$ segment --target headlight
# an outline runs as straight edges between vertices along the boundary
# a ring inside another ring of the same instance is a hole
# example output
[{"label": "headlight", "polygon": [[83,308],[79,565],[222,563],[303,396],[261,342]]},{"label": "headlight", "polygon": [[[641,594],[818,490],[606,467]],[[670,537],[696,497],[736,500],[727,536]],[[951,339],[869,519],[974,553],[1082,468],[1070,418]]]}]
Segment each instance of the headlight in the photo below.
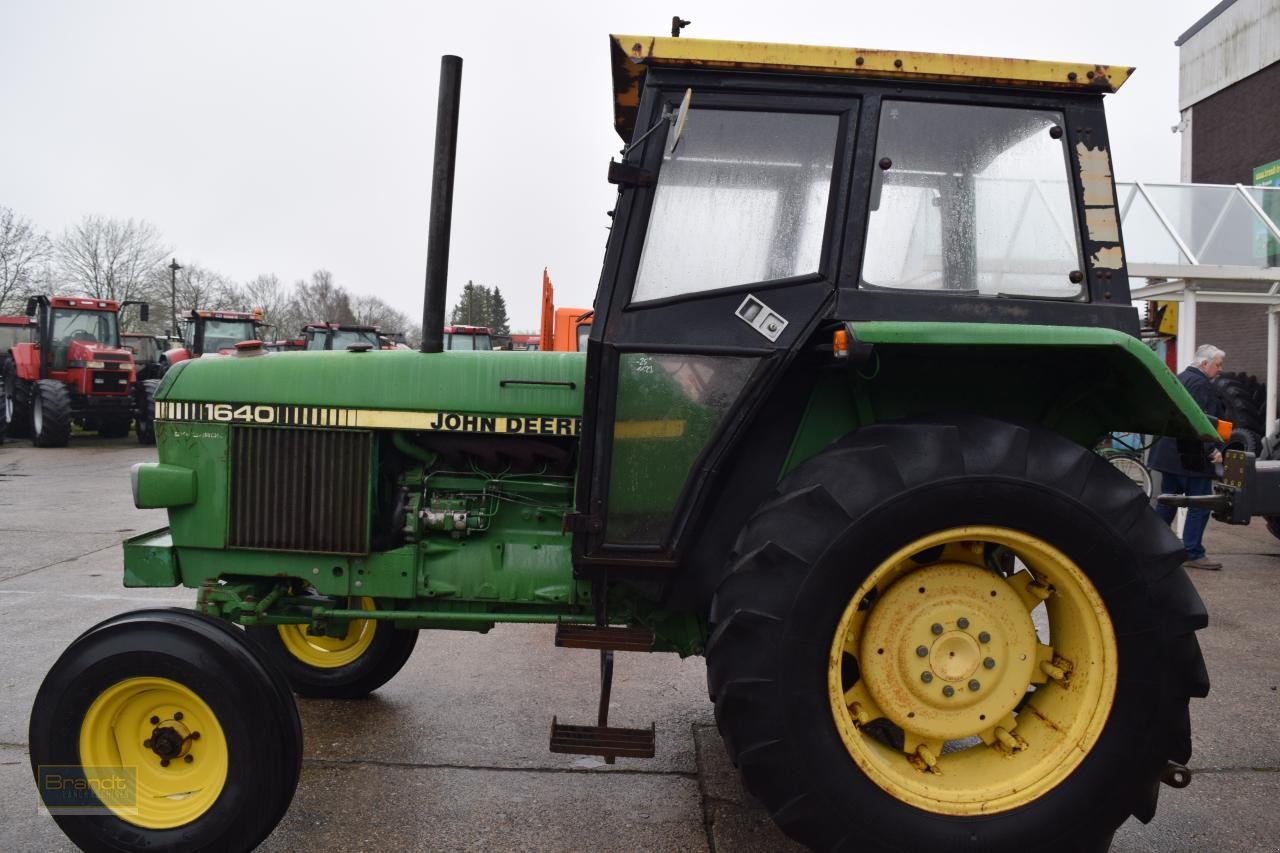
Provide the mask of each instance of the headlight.
[{"label": "headlight", "polygon": [[89,361],[84,364],[87,369],[93,369],[97,370],[104,369],[106,365],[101,361]]}]

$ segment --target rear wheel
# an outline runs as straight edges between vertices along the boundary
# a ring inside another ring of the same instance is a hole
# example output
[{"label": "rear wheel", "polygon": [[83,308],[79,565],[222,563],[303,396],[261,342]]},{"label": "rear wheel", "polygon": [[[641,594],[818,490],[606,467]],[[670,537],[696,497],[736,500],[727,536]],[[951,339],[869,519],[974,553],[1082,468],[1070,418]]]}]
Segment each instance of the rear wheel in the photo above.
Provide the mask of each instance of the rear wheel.
[{"label": "rear wheel", "polygon": [[61,447],[67,444],[70,436],[72,421],[70,395],[65,385],[55,380],[37,380],[34,385],[31,406],[31,437],[34,445],[40,447]]},{"label": "rear wheel", "polygon": [[12,437],[24,437],[28,435],[30,426],[30,417],[28,407],[29,383],[18,378],[15,361],[11,358],[6,358],[3,369],[3,402],[5,426],[5,435]]},{"label": "rear wheel", "polygon": [[149,379],[141,382],[137,387],[136,435],[139,443],[143,445],[154,445],[156,441],[154,416],[155,406],[155,394],[160,383],[159,379]]},{"label": "rear wheel", "polygon": [[[302,749],[300,721],[284,681],[242,632],[224,623],[186,610],[136,611],[105,621],[82,635],[58,659],[40,687],[30,718],[30,758],[43,799],[62,830],[81,849],[131,851],[250,850],[269,834],[287,809],[298,780]],[[82,775],[93,795],[85,803],[93,813],[62,813],[54,790],[47,790],[41,774],[52,767],[58,772]],[[124,784],[105,785],[122,777]]]},{"label": "rear wheel", "polygon": [[1194,634],[1208,619],[1181,566],[1182,549],[1131,482],[1096,455],[1054,434],[975,417],[943,422],[868,427],[795,469],[740,535],[734,566],[715,595],[707,663],[717,722],[749,789],[767,805],[784,831],[814,848],[904,849],[1075,850],[1102,847],[1130,813],[1150,820],[1163,768],[1190,758],[1188,699],[1208,692],[1207,676]]},{"label": "rear wheel", "polygon": [[[390,623],[369,619],[351,620],[342,638],[308,634],[305,625],[253,626],[247,630],[267,651],[285,674],[294,690],[301,696],[324,698],[361,698],[372,692],[395,676],[408,660],[416,644],[419,632],[415,629],[394,629]],[[371,598],[360,598],[360,606],[366,610],[374,609],[374,603]]]}]

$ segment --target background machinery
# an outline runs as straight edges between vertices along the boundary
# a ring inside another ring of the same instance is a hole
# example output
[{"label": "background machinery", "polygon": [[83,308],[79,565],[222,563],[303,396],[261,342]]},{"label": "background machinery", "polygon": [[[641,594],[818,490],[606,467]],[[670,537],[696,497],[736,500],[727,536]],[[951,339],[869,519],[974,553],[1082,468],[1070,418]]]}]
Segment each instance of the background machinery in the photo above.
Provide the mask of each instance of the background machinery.
[{"label": "background machinery", "polygon": [[127,435],[132,421],[132,393],[136,377],[132,354],[120,344],[119,313],[130,304],[141,305],[141,320],[149,317],[146,303],[67,297],[31,296],[27,303],[27,316],[34,319],[31,340],[12,344],[3,363],[4,403],[6,430],[10,436],[29,436],[37,447],[60,447],[68,443],[73,423],[111,438]]}]

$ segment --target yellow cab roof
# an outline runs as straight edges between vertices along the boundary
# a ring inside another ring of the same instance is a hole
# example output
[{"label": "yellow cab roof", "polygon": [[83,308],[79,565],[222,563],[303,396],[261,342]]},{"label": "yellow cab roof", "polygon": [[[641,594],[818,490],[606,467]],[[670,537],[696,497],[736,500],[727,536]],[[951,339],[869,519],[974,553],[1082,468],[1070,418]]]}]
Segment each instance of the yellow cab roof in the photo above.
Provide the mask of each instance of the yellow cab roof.
[{"label": "yellow cab roof", "polygon": [[651,66],[776,72],[977,84],[1026,89],[1115,92],[1134,71],[1131,67],[1078,63],[817,46],[645,36],[610,35],[610,44],[615,106],[615,128],[625,141],[632,137],[645,71]]}]

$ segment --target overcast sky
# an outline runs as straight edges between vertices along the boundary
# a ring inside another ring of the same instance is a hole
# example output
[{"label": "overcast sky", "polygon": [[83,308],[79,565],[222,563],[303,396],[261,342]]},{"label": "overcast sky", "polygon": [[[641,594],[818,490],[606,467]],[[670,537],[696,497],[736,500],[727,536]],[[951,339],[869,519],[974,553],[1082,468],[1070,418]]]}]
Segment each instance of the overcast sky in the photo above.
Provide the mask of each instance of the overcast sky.
[{"label": "overcast sky", "polygon": [[614,189],[605,182],[606,164],[621,146],[613,130],[607,33],[666,35],[674,12],[693,21],[685,36],[1068,60],[1138,66],[1136,74],[1107,104],[1117,179],[1178,180],[1177,37],[1213,6],[1213,0],[1094,4],[1034,1],[738,2],[616,3],[239,2],[0,0],[0,205],[14,208],[54,235],[86,214],[147,219],[158,227],[180,263],[199,263],[241,282],[263,272],[289,283],[323,266],[352,292],[375,294],[420,319],[439,56],[453,52],[465,58],[450,275],[450,306],[466,279],[503,289],[514,329],[536,326],[541,269],[549,266],[561,306],[590,306],[596,288]]}]

